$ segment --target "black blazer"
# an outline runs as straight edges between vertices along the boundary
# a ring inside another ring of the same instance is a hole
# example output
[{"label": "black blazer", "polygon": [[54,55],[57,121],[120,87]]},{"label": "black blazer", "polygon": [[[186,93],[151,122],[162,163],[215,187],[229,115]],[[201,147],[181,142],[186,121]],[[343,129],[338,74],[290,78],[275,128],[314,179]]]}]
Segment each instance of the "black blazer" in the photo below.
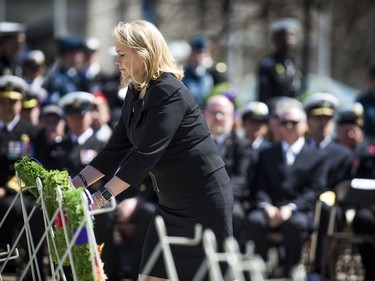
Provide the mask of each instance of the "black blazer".
[{"label": "black blazer", "polygon": [[313,210],[316,200],[320,193],[326,189],[327,174],[324,154],[309,146],[305,143],[300,152],[296,157],[293,166],[287,166],[284,159],[281,145],[280,143],[260,152],[256,170],[254,184],[251,188],[256,206],[262,202],[266,202],[276,206],[281,206],[290,203],[295,203],[299,211],[309,211]]},{"label": "black blazer", "polygon": [[[148,174],[152,177],[155,189],[173,190],[177,187],[186,186],[192,187],[200,184],[200,180],[205,176],[223,167],[224,163],[209,132],[206,122],[192,95],[182,82],[169,73],[164,73],[156,81],[151,81],[143,100],[138,99],[138,92],[129,86],[123,106],[121,117],[114,130],[112,137],[104,149],[90,164],[109,177],[115,173],[120,178],[134,187],[139,187]],[[119,166],[121,167],[116,173]]]},{"label": "black blazer", "polygon": [[326,157],[327,171],[327,189],[334,190],[337,184],[344,180],[347,180],[351,178],[351,171],[354,159],[353,154],[350,149],[342,145],[337,143],[332,140],[328,143],[326,147],[320,150],[323,152]]},{"label": "black blazer", "polygon": [[234,193],[234,197],[238,200],[242,200],[245,194],[246,180],[247,170],[250,163],[251,152],[249,147],[246,146],[246,142],[239,135],[234,132],[232,132],[224,141],[222,145],[219,148],[220,153],[224,161],[227,172],[231,180],[230,181]]}]

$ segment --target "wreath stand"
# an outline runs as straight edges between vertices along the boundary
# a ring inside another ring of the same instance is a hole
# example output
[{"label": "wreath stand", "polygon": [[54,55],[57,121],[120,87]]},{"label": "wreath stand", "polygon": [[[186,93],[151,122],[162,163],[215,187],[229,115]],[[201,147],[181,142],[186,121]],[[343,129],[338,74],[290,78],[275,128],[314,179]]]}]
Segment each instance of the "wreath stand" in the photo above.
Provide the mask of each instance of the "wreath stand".
[{"label": "wreath stand", "polygon": [[[36,254],[41,248],[46,240],[49,255],[48,256],[50,267],[52,280],[60,280],[67,281],[63,270],[63,266],[66,259],[70,258],[70,266],[74,280],[78,280],[76,270],[76,265],[72,255],[72,251],[83,232],[87,236],[86,241],[90,248],[90,259],[92,267],[92,281],[106,280],[102,267],[97,265],[100,260],[100,255],[96,241],[92,225],[92,216],[97,214],[114,211],[116,207],[116,200],[111,200],[110,206],[97,210],[91,211],[89,208],[89,201],[85,192],[81,192],[81,203],[83,207],[84,215],[73,235],[68,232],[67,223],[65,219],[61,220],[67,249],[63,253],[58,254],[58,248],[54,239],[55,235],[53,228],[57,217],[64,213],[66,209],[63,205],[63,198],[61,190],[58,186],[56,188],[58,207],[56,211],[52,214],[48,214],[43,195],[43,189],[41,180],[37,177],[36,185],[39,195],[36,199],[36,204],[28,213],[24,203],[23,189],[21,185],[21,181],[16,172],[19,189],[4,217],[0,222],[0,229],[4,222],[17,201],[19,199],[22,207],[23,225],[14,241],[12,246],[8,245],[5,252],[0,252],[0,281],[2,281],[2,274],[8,262],[19,257],[19,251],[17,247],[24,233],[26,237],[26,244],[29,256],[28,261],[18,279],[23,280],[29,269],[30,270],[34,281],[41,280],[41,273],[37,263]],[[42,209],[45,230],[41,238],[37,245],[33,243],[30,220],[38,207]],[[54,253],[57,259],[57,263],[53,262],[51,253]]]}]

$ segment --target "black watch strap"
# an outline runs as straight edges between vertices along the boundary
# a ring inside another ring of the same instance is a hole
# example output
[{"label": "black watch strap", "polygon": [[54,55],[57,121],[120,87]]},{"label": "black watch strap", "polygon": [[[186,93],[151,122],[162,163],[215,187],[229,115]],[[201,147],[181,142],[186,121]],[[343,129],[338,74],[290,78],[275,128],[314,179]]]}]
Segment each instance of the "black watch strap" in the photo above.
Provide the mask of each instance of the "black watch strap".
[{"label": "black watch strap", "polygon": [[113,195],[107,188],[103,187],[102,186],[99,190],[104,199],[108,201],[113,197]]}]

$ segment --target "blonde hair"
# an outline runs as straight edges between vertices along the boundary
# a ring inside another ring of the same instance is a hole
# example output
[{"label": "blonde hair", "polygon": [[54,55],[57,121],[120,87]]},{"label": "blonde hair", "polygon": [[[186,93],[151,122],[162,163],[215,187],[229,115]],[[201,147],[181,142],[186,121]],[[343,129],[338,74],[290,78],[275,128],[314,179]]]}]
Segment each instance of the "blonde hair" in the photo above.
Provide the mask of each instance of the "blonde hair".
[{"label": "blonde hair", "polygon": [[166,41],[160,31],[156,27],[156,26],[149,22],[144,20],[136,20],[138,21],[126,22],[119,22],[113,31],[113,36],[115,41],[137,53],[144,62],[144,74],[140,77],[131,77],[132,82],[137,89],[144,89],[149,84],[150,80],[155,80],[160,77],[162,73],[167,72],[171,73],[177,78],[181,80],[183,76],[183,69],[176,64],[175,60],[170,53]]}]

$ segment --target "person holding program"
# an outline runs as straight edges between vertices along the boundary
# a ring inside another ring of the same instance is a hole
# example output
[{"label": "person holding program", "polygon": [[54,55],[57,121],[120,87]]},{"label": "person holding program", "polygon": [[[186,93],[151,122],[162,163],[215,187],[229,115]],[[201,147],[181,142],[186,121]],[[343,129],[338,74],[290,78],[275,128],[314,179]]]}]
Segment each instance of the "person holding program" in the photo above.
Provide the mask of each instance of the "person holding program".
[{"label": "person holding program", "polygon": [[[120,118],[106,147],[72,180],[75,187],[87,187],[103,177],[109,180],[105,185],[92,195],[95,201],[93,208],[100,208],[115,196],[122,192],[130,186],[139,187],[147,176],[151,177],[155,191],[158,197],[158,203],[154,218],[150,224],[145,240],[139,274],[139,280],[168,280],[168,275],[161,255],[150,272],[146,275],[143,270],[152,252],[159,241],[154,221],[156,216],[161,216],[165,222],[167,234],[171,236],[194,237],[195,224],[201,224],[204,229],[210,228],[215,234],[220,251],[225,238],[232,235],[232,222],[233,192],[229,185],[229,178],[223,161],[208,130],[206,122],[193,96],[181,81],[184,72],[176,64],[169,51],[164,37],[154,25],[144,20],[129,22],[119,22],[113,32],[117,57],[115,62],[121,72],[123,82],[129,83]],[[205,257],[203,246],[170,246],[178,275],[186,280],[192,279]]]}]

